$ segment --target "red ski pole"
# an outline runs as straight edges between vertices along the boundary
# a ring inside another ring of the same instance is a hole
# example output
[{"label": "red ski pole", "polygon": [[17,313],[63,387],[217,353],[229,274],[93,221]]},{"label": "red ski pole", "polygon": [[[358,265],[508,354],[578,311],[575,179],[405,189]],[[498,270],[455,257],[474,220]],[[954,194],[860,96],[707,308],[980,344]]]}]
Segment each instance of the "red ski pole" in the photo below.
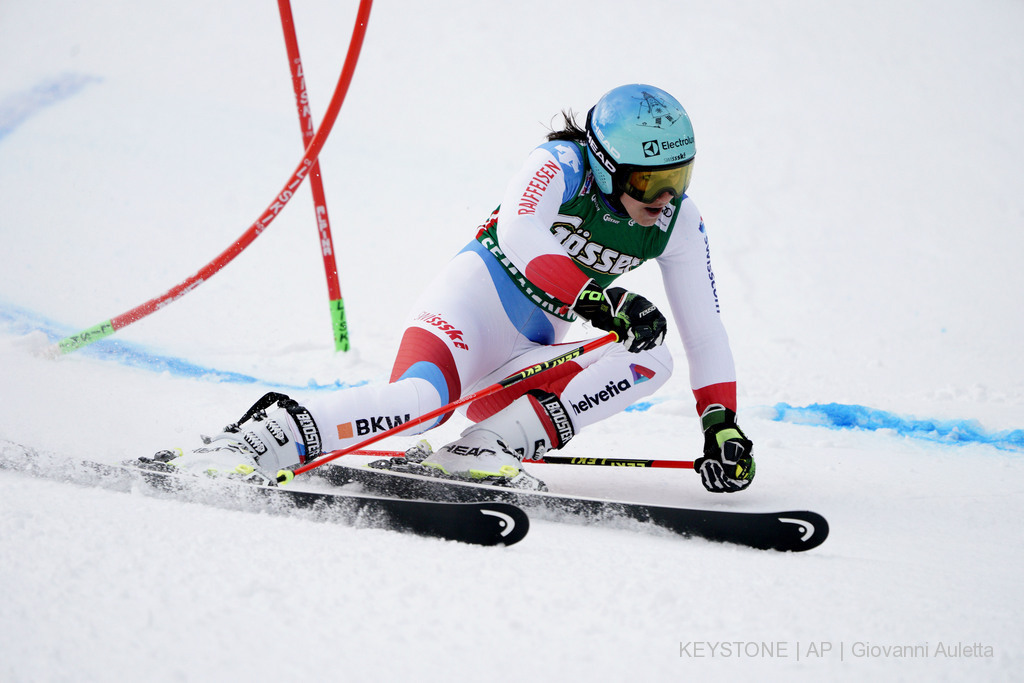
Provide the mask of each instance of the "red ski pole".
[{"label": "red ski pole", "polygon": [[[336,351],[348,351],[350,347],[347,323],[334,252],[330,223],[320,169],[319,160],[315,160],[310,170],[310,182],[328,291],[334,341]],[[279,9],[295,94],[304,148],[310,143],[315,133],[308,93],[290,4],[290,0],[278,0]]]},{"label": "red ski pole", "polygon": [[531,366],[493,384],[387,430],[349,447],[329,452],[308,463],[292,468],[281,470],[277,476],[277,483],[285,483],[293,479],[295,475],[304,473],[329,462],[375,443],[393,435],[452,411],[459,407],[495,393],[529,378],[565,363],[601,346],[617,341],[618,337],[616,333],[610,332],[605,335],[578,346],[550,360]]},{"label": "red ski pole", "polygon": [[106,337],[183,296],[220,270],[251,244],[260,233],[269,226],[291,198],[304,179],[321,151],[336,120],[352,79],[367,27],[372,0],[361,0],[346,59],[335,90],[320,127],[309,144],[298,166],[283,188],[256,222],[226,250],[196,273],[161,295],[150,300],[122,314],[61,340],[53,349],[54,355],[71,352]]}]

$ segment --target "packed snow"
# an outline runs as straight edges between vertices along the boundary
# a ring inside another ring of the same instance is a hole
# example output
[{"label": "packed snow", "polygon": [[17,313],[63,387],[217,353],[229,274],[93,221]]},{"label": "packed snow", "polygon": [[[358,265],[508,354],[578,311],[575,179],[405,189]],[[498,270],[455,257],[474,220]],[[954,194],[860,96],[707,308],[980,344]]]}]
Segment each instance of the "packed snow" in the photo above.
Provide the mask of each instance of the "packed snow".
[{"label": "packed snow", "polygon": [[[831,537],[810,553],[782,554],[644,532],[535,520],[525,541],[508,548],[487,548],[75,485],[0,469],[0,681],[549,680],[1016,680],[1024,661],[1022,562],[1024,384],[1021,160],[1024,156],[1024,4],[1010,0],[652,2],[633,8],[609,1],[376,3],[351,89],[320,158],[353,351],[334,352],[318,234],[307,184],[248,250],[196,290],[100,343],[54,360],[44,354],[50,344],[156,297],[199,269],[236,239],[269,206],[301,159],[302,145],[277,7],[271,2],[79,3],[5,3],[0,15],[0,457],[26,445],[44,452],[112,463],[172,446],[185,446],[235,420],[266,390],[302,396],[386,378],[409,305],[437,267],[463,246],[498,201],[505,183],[564,107],[583,114],[604,91],[626,82],[651,82],[677,95],[693,118],[699,155],[691,191],[709,229],[718,291],[739,369],[740,423],[755,443],[758,475],[749,491],[729,496],[706,493],[693,472],[538,465],[532,470],[558,492],[727,510],[813,509],[830,519]],[[702,442],[683,362],[677,376],[653,399],[578,436],[566,452],[578,455],[693,459]],[[322,118],[345,59],[358,2],[294,1],[293,8],[315,118]],[[648,266],[622,279],[628,287],[663,301],[657,268]],[[466,425],[459,417],[427,436],[441,444]]]}]

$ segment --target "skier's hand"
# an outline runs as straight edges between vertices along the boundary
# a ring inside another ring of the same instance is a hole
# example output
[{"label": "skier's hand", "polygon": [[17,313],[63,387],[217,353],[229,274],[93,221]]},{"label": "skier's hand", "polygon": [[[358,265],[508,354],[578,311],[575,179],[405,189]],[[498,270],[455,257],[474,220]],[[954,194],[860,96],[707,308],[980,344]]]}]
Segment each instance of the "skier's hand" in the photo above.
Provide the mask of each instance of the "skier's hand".
[{"label": "skier's hand", "polygon": [[667,322],[664,316],[653,303],[642,296],[617,287],[603,291],[592,281],[580,294],[573,307],[574,312],[599,329],[616,332],[624,345],[633,353],[653,349],[664,341],[667,328]]},{"label": "skier's hand", "polygon": [[695,461],[694,468],[700,475],[706,489],[713,492],[733,492],[745,489],[751,482],[755,474],[755,466],[752,450],[752,443],[737,426],[735,413],[721,405],[715,404],[706,408],[701,417],[705,437],[704,456]]}]

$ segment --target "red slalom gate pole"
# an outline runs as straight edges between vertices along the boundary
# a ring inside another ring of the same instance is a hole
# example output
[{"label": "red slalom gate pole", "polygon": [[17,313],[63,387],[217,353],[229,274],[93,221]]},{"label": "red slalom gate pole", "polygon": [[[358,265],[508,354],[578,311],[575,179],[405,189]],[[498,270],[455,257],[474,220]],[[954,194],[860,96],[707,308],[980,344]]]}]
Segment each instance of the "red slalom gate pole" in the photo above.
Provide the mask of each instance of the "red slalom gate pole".
[{"label": "red slalom gate pole", "polygon": [[361,0],[357,13],[355,24],[346,59],[335,90],[320,126],[307,148],[298,166],[283,188],[256,222],[251,225],[242,236],[216,258],[193,275],[166,292],[122,314],[61,340],[52,350],[53,355],[71,352],[104,338],[154,312],[183,296],[220,270],[251,244],[260,233],[268,227],[292,197],[303,181],[321,151],[336,120],[352,79],[367,27],[372,0]]},{"label": "red slalom gate pole", "polygon": [[[694,469],[694,461],[658,460],[646,460],[615,458],[592,458],[544,455],[542,459],[523,459],[524,463],[545,464],[554,464],[647,468]],[[389,450],[364,450],[352,451],[349,455],[381,457],[405,457],[404,451]]]},{"label": "red slalom gate pole", "polygon": [[[328,291],[335,351],[348,351],[350,347],[349,334],[334,252],[330,223],[320,169],[319,160],[315,160],[310,170],[310,182]],[[309,144],[315,133],[309,98],[299,49],[290,0],[278,0],[279,9],[292,78],[304,148]]]},{"label": "red slalom gate pole", "polygon": [[578,346],[550,360],[529,367],[505,378],[500,381],[378,434],[350,447],[329,452],[306,464],[280,471],[277,476],[277,483],[288,483],[295,475],[304,473],[343,456],[365,448],[386,438],[440,416],[461,406],[492,394],[578,357],[603,345],[617,341],[618,337],[616,333],[610,332],[605,335]]}]

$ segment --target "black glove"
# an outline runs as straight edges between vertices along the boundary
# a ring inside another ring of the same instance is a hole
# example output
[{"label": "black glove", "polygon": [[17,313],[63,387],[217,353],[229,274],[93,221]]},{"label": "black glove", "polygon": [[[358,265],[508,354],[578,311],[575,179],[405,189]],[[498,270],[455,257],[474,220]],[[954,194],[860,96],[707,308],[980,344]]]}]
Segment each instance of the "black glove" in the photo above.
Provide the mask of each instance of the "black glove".
[{"label": "black glove", "polygon": [[629,351],[634,353],[652,349],[661,344],[666,337],[667,321],[657,307],[644,297],[617,287],[603,291],[592,281],[580,294],[572,310],[600,330],[616,332]]},{"label": "black glove", "polygon": [[714,492],[733,492],[745,489],[751,482],[755,474],[755,466],[752,450],[752,443],[737,426],[735,412],[715,403],[704,410],[701,418],[705,436],[704,456],[695,461],[694,468],[701,476],[703,484],[707,490]]}]

